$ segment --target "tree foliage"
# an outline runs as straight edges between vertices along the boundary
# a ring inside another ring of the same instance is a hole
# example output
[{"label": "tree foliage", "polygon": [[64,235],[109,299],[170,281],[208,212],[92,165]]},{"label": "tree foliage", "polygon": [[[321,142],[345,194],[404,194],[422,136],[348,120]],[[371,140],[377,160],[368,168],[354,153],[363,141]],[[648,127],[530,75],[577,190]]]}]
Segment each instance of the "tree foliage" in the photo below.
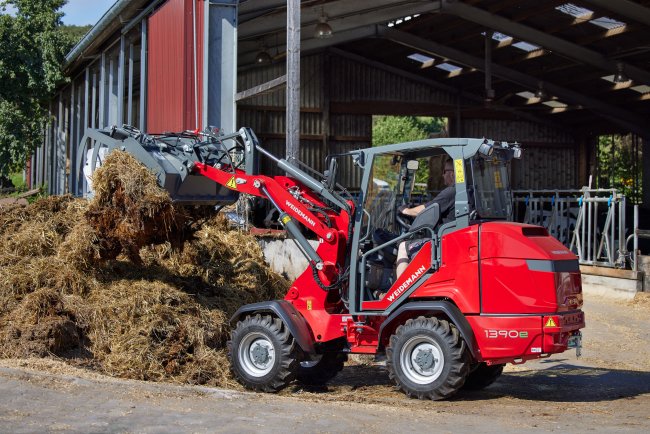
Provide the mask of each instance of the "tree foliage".
[{"label": "tree foliage", "polygon": [[74,45],[79,41],[90,31],[93,26],[91,25],[78,26],[76,25],[63,25],[60,29],[64,36],[69,42],[70,44]]},{"label": "tree foliage", "polygon": [[625,195],[633,203],[640,203],[642,198],[643,160],[641,139],[630,134],[625,136],[617,135],[600,136],[598,141],[597,156],[598,169],[597,186],[601,188],[614,188]]},{"label": "tree foliage", "polygon": [[373,129],[372,142],[373,146],[392,144],[425,139],[431,134],[439,132],[444,128],[444,119],[440,118],[407,116],[375,116],[373,119]]},{"label": "tree foliage", "polygon": [[15,16],[4,14],[0,15],[0,173],[6,173],[23,165],[33,150],[42,143],[43,129],[46,119],[45,105],[58,83],[64,80],[61,67],[65,54],[71,45],[71,39],[60,31],[62,14],[60,10],[67,0],[0,0],[0,7],[11,6],[15,8]]},{"label": "tree foliage", "polygon": [[[373,119],[372,146],[377,146],[415,141],[428,138],[433,133],[440,133],[445,127],[445,120],[442,118],[424,117],[406,116],[375,116]],[[422,185],[427,185],[430,176],[429,171],[429,165],[427,159],[420,159],[420,167],[416,173],[416,183]],[[387,173],[394,172],[387,164],[377,165],[375,176],[381,178],[387,178]]]}]

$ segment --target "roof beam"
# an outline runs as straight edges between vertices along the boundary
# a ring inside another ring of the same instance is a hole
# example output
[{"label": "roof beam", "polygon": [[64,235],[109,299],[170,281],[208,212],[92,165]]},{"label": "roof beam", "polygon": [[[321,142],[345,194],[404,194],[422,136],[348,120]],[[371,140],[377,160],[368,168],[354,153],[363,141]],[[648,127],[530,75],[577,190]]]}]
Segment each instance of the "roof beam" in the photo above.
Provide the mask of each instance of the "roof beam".
[{"label": "roof beam", "polygon": [[[569,103],[579,105],[611,120],[625,129],[645,137],[650,137],[650,131],[645,128],[646,120],[632,112],[602,102],[566,88],[549,83],[544,83],[545,89],[551,93]],[[394,42],[438,56],[444,57],[473,68],[484,70],[484,60],[456,49],[397,30],[382,26],[378,28],[380,35]],[[492,71],[493,75],[521,85],[530,89],[537,89],[539,79],[512,69],[507,68],[497,64],[492,64]]]},{"label": "roof beam", "polygon": [[[470,101],[474,101],[482,106],[484,102],[483,97],[476,93],[465,92],[460,90],[455,87],[406,71],[402,68],[395,67],[373,60],[364,57],[332,46],[328,51],[336,55],[353,61],[359,63],[388,72],[419,83],[457,95]],[[509,106],[503,106],[493,105],[492,109],[499,111],[508,112],[522,119],[537,123],[544,124],[557,128],[567,128],[559,123],[550,121],[528,113],[524,113]]]},{"label": "roof beam", "polygon": [[[617,70],[617,62],[597,52],[541,31],[490,13],[475,7],[469,6],[461,2],[450,0],[442,0],[442,11],[462,18],[520,39],[537,44],[556,53],[599,68],[615,74]],[[625,73],[632,79],[641,83],[650,84],[650,72],[644,70],[629,64],[625,64]]]},{"label": "roof beam", "polygon": [[[338,31],[334,33],[332,37],[326,39],[306,38],[301,41],[301,53],[306,53],[327,47],[336,45],[356,40],[373,37],[377,36],[377,28],[374,24],[369,26],[361,27],[344,31]],[[255,58],[259,49],[243,53],[238,56],[238,63],[240,70],[244,69],[248,66],[255,66]],[[268,47],[268,51],[271,52],[275,49],[284,49],[284,44],[280,43],[278,46],[273,45]],[[280,53],[279,57],[284,57],[284,53]]]},{"label": "roof beam", "polygon": [[650,9],[637,3],[627,0],[618,0],[614,1],[610,0],[583,0],[583,1],[597,6],[603,9],[608,10],[628,19],[630,19],[648,26],[650,26]]},{"label": "roof beam", "polygon": [[[400,1],[390,0],[339,0],[324,4],[325,10],[328,15],[328,22],[332,27],[335,33],[375,24],[384,24],[391,20],[409,15],[420,14],[439,10],[441,6],[441,1],[404,0]],[[272,19],[267,15],[252,19],[240,25],[238,31],[240,40],[245,39],[255,39],[271,33],[285,31],[286,8],[272,15]],[[303,28],[318,23],[320,8],[311,8],[303,12],[300,23]]]}]

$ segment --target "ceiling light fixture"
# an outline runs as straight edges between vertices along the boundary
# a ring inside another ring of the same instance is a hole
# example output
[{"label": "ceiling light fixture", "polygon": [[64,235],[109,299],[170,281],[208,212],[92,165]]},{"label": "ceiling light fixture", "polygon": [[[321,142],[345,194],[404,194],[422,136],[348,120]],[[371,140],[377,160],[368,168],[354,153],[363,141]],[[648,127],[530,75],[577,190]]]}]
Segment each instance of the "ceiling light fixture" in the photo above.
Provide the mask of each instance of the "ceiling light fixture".
[{"label": "ceiling light fixture", "polygon": [[622,62],[618,62],[616,65],[617,71],[615,75],[614,74],[613,82],[616,83],[622,83],[630,81],[629,76],[628,78],[624,71],[625,67]]},{"label": "ceiling light fixture", "polygon": [[329,38],[333,36],[333,32],[332,28],[328,23],[328,18],[324,11],[324,8],[321,8],[321,14],[319,18],[319,22],[315,28],[314,37],[320,39],[325,39]]},{"label": "ceiling light fixture", "polygon": [[546,99],[548,95],[547,94],[544,88],[544,83],[541,81],[538,82],[538,87],[535,93],[535,97],[541,100],[542,100]]},{"label": "ceiling light fixture", "polygon": [[257,54],[255,58],[255,64],[259,65],[263,65],[270,64],[272,60],[272,56],[268,53],[266,45],[261,39],[259,45],[259,50],[260,50]]}]

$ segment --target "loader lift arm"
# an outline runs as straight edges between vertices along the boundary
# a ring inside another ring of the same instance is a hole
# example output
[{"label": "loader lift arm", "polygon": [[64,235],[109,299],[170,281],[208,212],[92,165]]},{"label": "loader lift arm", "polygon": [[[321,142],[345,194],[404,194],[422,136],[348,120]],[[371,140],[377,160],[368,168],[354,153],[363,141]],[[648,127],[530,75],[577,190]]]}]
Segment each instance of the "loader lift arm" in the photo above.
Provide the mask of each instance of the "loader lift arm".
[{"label": "loader lift arm", "polygon": [[[190,166],[191,173],[203,176],[235,192],[267,199],[279,213],[278,220],[297,243],[308,259],[313,271],[313,277],[322,289],[330,289],[343,283],[346,272],[347,250],[351,227],[351,217],[354,207],[352,200],[345,200],[324,182],[318,180],[286,160],[277,158],[260,146],[253,132],[244,128],[227,138],[233,138],[238,135],[244,144],[243,151],[244,164],[234,164],[231,158],[220,159],[218,163],[203,161],[197,161]],[[267,157],[290,176],[267,176],[258,173],[259,158],[262,154]],[[320,248],[316,249],[308,242],[297,222],[315,234],[319,238]],[[221,144],[223,136],[214,136],[208,132],[203,133]]]},{"label": "loader lift arm", "polygon": [[231,172],[223,169],[219,169],[202,163],[196,163],[193,169],[193,173],[202,175],[218,183],[238,192],[262,198],[268,199],[280,213],[280,222],[299,243],[317,267],[323,262],[308,242],[292,218],[297,220],[314,233],[319,238],[330,244],[335,244],[340,236],[345,237],[345,234],[332,227],[327,226],[321,219],[320,214],[316,214],[306,207],[302,201],[296,195],[292,195],[289,190],[299,191],[299,196],[323,209],[328,206],[316,198],[307,191],[300,189],[300,185],[295,181],[289,178],[280,176],[276,177],[270,177],[262,175],[248,175],[243,170],[235,169]]}]

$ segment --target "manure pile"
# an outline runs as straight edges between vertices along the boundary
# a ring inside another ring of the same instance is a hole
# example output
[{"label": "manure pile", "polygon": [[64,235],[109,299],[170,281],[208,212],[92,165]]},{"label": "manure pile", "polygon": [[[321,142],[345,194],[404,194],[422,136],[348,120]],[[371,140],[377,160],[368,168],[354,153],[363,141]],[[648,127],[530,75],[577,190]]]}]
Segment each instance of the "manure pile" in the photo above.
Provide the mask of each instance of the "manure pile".
[{"label": "manure pile", "polygon": [[261,250],[253,237],[228,229],[225,219],[204,210],[174,207],[166,192],[158,187],[154,176],[126,153],[113,152],[94,176],[95,198],[90,202],[66,196],[44,198],[31,205],[0,210],[0,358],[53,357],[123,378],[228,386],[235,383],[229,376],[224,347],[230,330],[228,318],[242,304],[282,297],[289,283],[266,267]]}]

